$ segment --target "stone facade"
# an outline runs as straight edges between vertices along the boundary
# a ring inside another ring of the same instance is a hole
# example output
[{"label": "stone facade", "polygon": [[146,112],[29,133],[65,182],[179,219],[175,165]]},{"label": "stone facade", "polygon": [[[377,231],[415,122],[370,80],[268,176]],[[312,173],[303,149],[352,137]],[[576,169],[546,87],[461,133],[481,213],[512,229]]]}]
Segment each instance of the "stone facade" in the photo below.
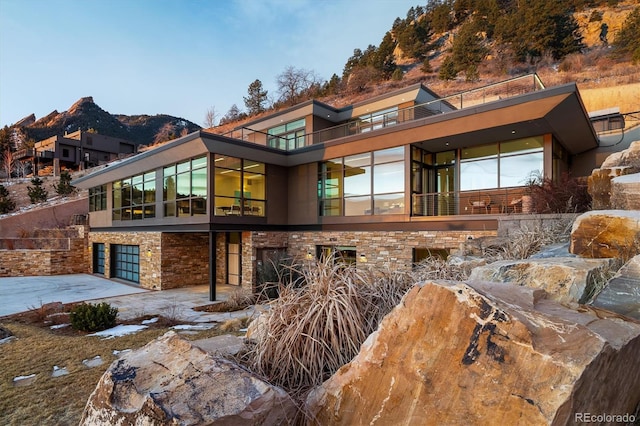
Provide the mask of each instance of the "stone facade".
[{"label": "stone facade", "polygon": [[76,274],[87,272],[86,230],[85,226],[78,226],[64,231],[56,229],[48,230],[40,230],[33,233],[38,237],[26,239],[12,238],[4,239],[0,249],[0,277]]},{"label": "stone facade", "polygon": [[208,284],[208,233],[181,233],[177,234],[156,232],[96,232],[89,235],[89,247],[93,247],[93,243],[103,243],[105,251],[105,277],[111,278],[110,252],[112,244],[135,245],[139,246],[139,265],[140,287],[158,290],[176,288],[194,285]]}]

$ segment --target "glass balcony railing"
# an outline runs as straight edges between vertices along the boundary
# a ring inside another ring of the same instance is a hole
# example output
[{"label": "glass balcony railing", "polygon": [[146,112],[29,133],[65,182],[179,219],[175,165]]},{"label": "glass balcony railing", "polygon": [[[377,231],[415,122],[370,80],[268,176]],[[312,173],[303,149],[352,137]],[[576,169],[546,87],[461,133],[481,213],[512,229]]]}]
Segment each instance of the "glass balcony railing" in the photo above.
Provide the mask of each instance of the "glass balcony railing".
[{"label": "glass balcony railing", "polygon": [[532,213],[531,199],[525,193],[525,187],[513,187],[511,188],[480,190],[474,191],[446,192],[419,194],[412,194],[412,216],[436,216],[504,214]]},{"label": "glass balcony railing", "polygon": [[[354,120],[335,126],[298,136],[295,141],[268,134],[245,126],[222,135],[249,142],[267,145],[267,140],[275,147],[287,147],[283,150],[292,150],[311,145],[381,129],[403,123],[419,120],[432,116],[463,109],[544,89],[544,85],[535,73],[470,90],[421,104],[377,115],[373,115],[364,120]],[[282,139],[275,143],[276,139]]]}]

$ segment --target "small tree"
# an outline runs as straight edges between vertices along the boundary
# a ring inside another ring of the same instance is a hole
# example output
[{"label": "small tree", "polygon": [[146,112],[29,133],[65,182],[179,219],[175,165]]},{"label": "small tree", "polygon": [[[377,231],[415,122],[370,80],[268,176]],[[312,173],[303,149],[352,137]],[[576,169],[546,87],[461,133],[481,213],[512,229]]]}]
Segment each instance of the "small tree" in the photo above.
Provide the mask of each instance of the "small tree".
[{"label": "small tree", "polygon": [[205,118],[203,123],[205,128],[211,128],[215,126],[219,115],[214,105],[207,110],[207,111],[205,115]]},{"label": "small tree", "polygon": [[254,115],[265,111],[268,98],[268,91],[263,89],[262,82],[258,79],[257,79],[249,85],[248,90],[248,96],[243,98],[246,107],[249,115]]},{"label": "small tree", "polygon": [[44,181],[37,176],[31,179],[32,186],[27,186],[28,195],[30,199],[31,203],[43,202],[47,201],[48,193],[42,186]]},{"label": "small tree", "polygon": [[9,212],[15,209],[15,203],[10,197],[9,191],[2,185],[0,185],[0,214],[4,214]]},{"label": "small tree", "polygon": [[62,196],[71,194],[75,191],[75,187],[70,184],[72,179],[70,174],[67,170],[63,170],[60,175],[60,180],[58,185],[53,185],[58,195],[62,195]]}]

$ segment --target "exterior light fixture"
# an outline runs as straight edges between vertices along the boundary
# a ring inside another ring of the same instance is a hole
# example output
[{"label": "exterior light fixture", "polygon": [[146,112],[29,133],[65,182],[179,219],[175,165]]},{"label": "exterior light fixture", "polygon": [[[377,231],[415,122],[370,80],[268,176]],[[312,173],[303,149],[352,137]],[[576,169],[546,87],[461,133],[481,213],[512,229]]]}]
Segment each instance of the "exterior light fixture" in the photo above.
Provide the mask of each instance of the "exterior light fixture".
[{"label": "exterior light fixture", "polygon": [[366,254],[360,254],[359,259],[358,259],[360,263],[367,263],[367,259],[365,255]]},{"label": "exterior light fixture", "polygon": [[314,257],[311,251],[308,251],[306,255],[306,259],[309,260],[313,260]]},{"label": "exterior light fixture", "polygon": [[510,133],[515,134],[516,132],[516,130],[512,130],[512,132]]},{"label": "exterior light fixture", "polygon": [[152,256],[152,252],[151,249],[147,249],[147,257],[151,258],[150,257]]}]

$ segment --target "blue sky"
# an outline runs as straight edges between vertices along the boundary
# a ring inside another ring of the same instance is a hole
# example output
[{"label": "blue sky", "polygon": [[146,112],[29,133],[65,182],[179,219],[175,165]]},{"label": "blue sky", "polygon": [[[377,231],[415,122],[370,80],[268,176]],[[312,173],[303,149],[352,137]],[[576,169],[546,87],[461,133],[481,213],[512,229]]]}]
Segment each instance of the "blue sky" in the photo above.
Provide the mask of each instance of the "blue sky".
[{"label": "blue sky", "polygon": [[334,73],[341,75],[344,64],[356,48],[364,49],[370,44],[378,45],[397,17],[404,18],[409,8],[427,1],[407,0],[73,0],[0,0],[0,126],[11,124],[34,112],[38,119],[54,110],[64,111],[81,97],[92,96],[99,106],[113,114],[168,114],[184,118],[203,126],[206,110],[213,106],[222,117],[234,103],[242,109],[249,84],[259,78],[271,96],[276,96],[276,77],[288,66],[312,70],[325,81]]}]

